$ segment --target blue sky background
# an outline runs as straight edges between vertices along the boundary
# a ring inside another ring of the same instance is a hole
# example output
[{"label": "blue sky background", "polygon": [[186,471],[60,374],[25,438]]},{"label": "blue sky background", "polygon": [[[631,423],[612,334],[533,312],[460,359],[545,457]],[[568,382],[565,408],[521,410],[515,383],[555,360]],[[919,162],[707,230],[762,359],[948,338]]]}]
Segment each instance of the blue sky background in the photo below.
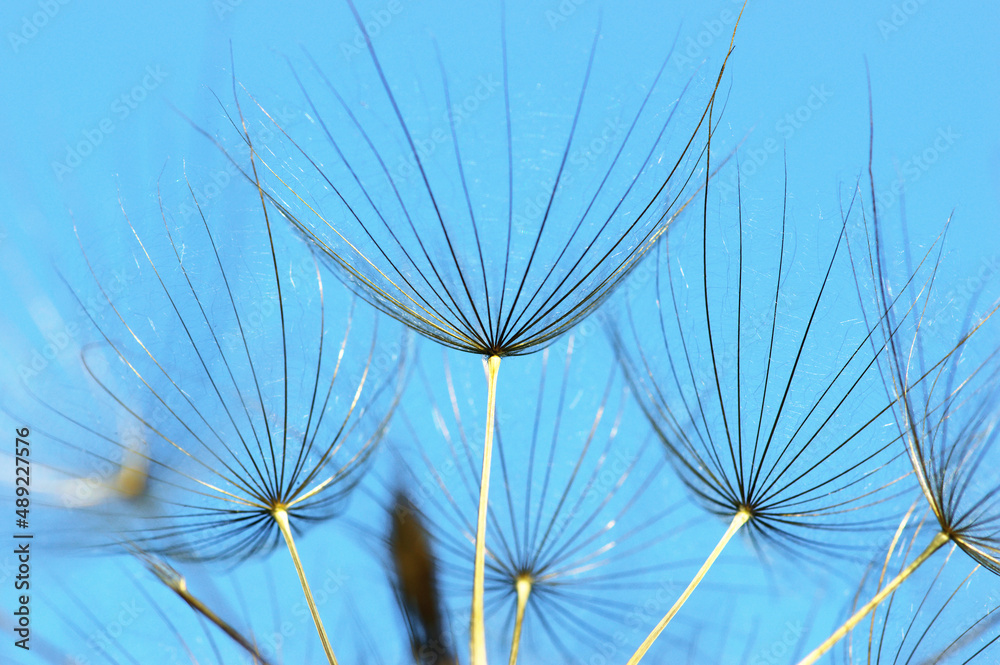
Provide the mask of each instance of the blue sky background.
[{"label": "blue sky background", "polygon": [[[284,57],[309,76],[302,45],[360,102],[384,119],[389,114],[345,3],[268,3],[258,0],[175,1],[149,6],[102,2],[9,0],[0,10],[0,147],[0,282],[5,314],[0,330],[6,433],[32,410],[18,385],[33,362],[40,391],[85,380],[78,367],[79,346],[92,338],[54,268],[77,288],[94,289],[73,233],[74,223],[99,275],[128,282],[135,261],[119,205],[120,196],[132,220],[157,234],[156,184],[159,178],[168,210],[185,222],[183,167],[200,193],[225,169],[220,153],[178,113],[234,144],[214,92],[231,108],[231,48],[238,78],[261,103],[285,117],[288,128],[309,132],[310,118]],[[744,203],[751,223],[773,230],[781,211],[783,153],[787,156],[790,223],[823,248],[840,226],[839,202],[867,170],[869,126],[866,60],[870,69],[875,131],[873,160],[883,221],[896,238],[903,202],[892,182],[905,184],[905,210],[913,247],[925,247],[954,213],[938,289],[943,320],[956,325],[975,298],[991,303],[1000,291],[1000,145],[998,73],[1000,5],[909,1],[827,3],[749,2],[723,82],[727,102],[713,151],[721,158],[739,144]],[[593,122],[635,108],[675,36],[678,48],[666,66],[662,103],[693,76],[689,100],[704,100],[728,44],[739,3],[614,3],[553,1],[508,6],[512,77],[530,91],[528,81],[542,82],[539,105],[550,99],[568,116],[600,13],[603,38],[598,48]],[[761,573],[745,543],[731,546],[676,632],[688,636],[658,653],[668,660],[676,647],[734,663],[746,652],[781,663],[782,644],[820,640],[849,601],[862,568],[843,565],[828,587],[778,564]],[[56,539],[33,560],[39,588],[33,635],[88,663],[103,658],[73,627],[88,636],[123,622],[116,662],[129,662],[126,651],[142,662],[145,645],[173,640],[142,593],[153,593],[205,662],[214,662],[206,638],[184,608],[157,589],[133,562],[73,556]],[[377,556],[385,518],[376,505],[402,471],[388,455],[344,521],[316,528],[303,539],[307,567],[338,590],[323,614],[343,642],[344,662],[399,663],[406,647]],[[451,9],[442,2],[358,2],[363,19],[379,22],[372,41],[407,106],[429,132],[441,103],[431,35],[439,42],[454,89],[470,86],[499,63],[497,7]],[[283,551],[234,571],[184,569],[237,624],[271,635],[301,597]],[[575,431],[587,431],[612,358],[600,336],[583,334],[574,362]],[[541,365],[538,355],[506,361],[501,372],[500,412],[519,413],[516,397],[536,389]],[[647,554],[695,561],[708,551],[725,525],[713,517]],[[478,359],[449,353],[456,380],[470,400],[470,432],[478,432],[484,394]],[[418,438],[437,436],[429,400],[446,403],[439,384],[428,392],[416,377],[405,412]],[[317,662],[312,627],[295,617],[283,662]],[[254,214],[252,205],[224,184],[225,195],[208,203],[217,214]],[[440,367],[440,350],[422,342],[421,367],[433,377]],[[629,407],[624,421],[634,443],[646,436],[637,408]],[[48,662],[15,652],[6,636],[0,645],[3,662]],[[399,423],[389,441],[412,454],[413,435]],[[458,597],[452,625],[464,644],[465,600]],[[667,473],[655,483],[671,501],[684,496]],[[4,615],[13,602],[8,569],[0,566]],[[722,200],[732,202],[732,169],[719,176]],[[146,603],[139,622],[124,621],[131,602]],[[565,341],[551,351],[550,364],[561,367]],[[496,654],[504,652],[505,628],[495,630]],[[428,447],[430,460],[445,459],[440,443]],[[57,394],[86,400],[87,388]],[[57,526],[65,516],[53,509],[45,518]],[[741,602],[729,605],[733,590],[746,588]],[[535,646],[542,654],[552,647],[541,637]],[[549,136],[525,136],[543,146]],[[629,643],[643,636],[630,626]]]}]

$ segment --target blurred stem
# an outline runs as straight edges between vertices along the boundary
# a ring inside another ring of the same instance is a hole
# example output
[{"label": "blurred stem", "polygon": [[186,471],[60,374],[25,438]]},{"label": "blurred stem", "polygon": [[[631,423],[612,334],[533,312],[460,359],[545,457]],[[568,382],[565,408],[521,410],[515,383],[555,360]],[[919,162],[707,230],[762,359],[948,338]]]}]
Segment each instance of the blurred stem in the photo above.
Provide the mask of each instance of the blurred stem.
[{"label": "blurred stem", "polygon": [[202,615],[228,635],[233,640],[249,653],[255,662],[268,663],[250,641],[217,615],[187,590],[186,585],[182,582],[177,592],[190,607]]},{"label": "blurred stem", "polygon": [[479,503],[475,552],[473,597],[470,618],[470,643],[471,665],[487,665],[485,638],[484,614],[485,538],[489,485],[493,438],[497,379],[501,358],[495,355],[487,359],[488,390],[486,427]]},{"label": "blurred stem", "polygon": [[322,644],[325,655],[330,665],[338,665],[337,661],[329,641],[305,575],[289,525],[288,514],[284,508],[277,508],[271,513],[277,523],[286,543],[295,567],[311,614]]},{"label": "blurred stem", "polygon": [[527,602],[532,588],[533,582],[532,578],[528,575],[521,575],[516,580],[517,601],[517,606],[512,643],[510,654],[509,665],[516,665],[524,615]]},{"label": "blurred stem", "polygon": [[222,619],[189,591],[184,577],[179,577],[174,580],[165,583],[196,612],[200,614],[219,628],[251,655],[255,663],[268,663],[252,643],[234,628]]},{"label": "blurred stem", "polygon": [[627,665],[635,665],[640,662],[647,651],[681,608],[702,580],[730,540],[743,525],[750,519],[751,513],[742,508],[734,517],[730,525],[718,543],[679,598],[648,636],[629,660]]},{"label": "blurred stem", "polygon": [[909,565],[905,568],[883,589],[851,617],[835,632],[818,647],[802,660],[797,665],[810,665],[815,662],[830,649],[872,611],[890,595],[918,568],[935,552],[950,540],[950,535],[944,532],[939,532],[923,552]]}]

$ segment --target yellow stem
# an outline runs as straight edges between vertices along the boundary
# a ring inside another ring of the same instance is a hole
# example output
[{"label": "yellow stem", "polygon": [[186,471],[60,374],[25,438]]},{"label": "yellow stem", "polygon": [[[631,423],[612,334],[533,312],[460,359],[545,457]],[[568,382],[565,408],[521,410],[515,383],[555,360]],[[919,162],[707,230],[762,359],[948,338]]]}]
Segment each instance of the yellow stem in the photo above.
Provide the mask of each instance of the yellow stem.
[{"label": "yellow stem", "polygon": [[509,665],[516,665],[525,610],[532,587],[533,582],[531,577],[527,575],[522,575],[517,578],[516,584],[517,598],[517,608],[509,662]]},{"label": "yellow stem", "polygon": [[289,524],[287,511],[282,508],[274,510],[272,514],[284,538],[295,567],[311,614],[322,644],[325,655],[330,665],[338,665],[337,661],[329,641],[309,586],[297,551]]},{"label": "yellow stem", "polygon": [[485,638],[484,613],[483,605],[485,572],[485,538],[492,446],[493,440],[497,377],[501,358],[497,356],[491,356],[487,362],[488,384],[487,416],[479,503],[475,552],[473,598],[470,619],[470,645],[471,665],[487,665]]},{"label": "yellow stem", "polygon": [[950,540],[950,536],[946,533],[942,532],[937,534],[925,550],[910,564],[905,568],[881,591],[851,617],[835,632],[818,647],[802,660],[797,665],[810,665],[814,663],[831,648],[892,593],[919,567],[936,551]]},{"label": "yellow stem", "polygon": [[684,604],[704,577],[722,551],[733,536],[751,517],[748,511],[741,509],[734,517],[730,525],[718,543],[682,594],[628,661],[628,665],[635,665],[640,662],[645,654]]}]

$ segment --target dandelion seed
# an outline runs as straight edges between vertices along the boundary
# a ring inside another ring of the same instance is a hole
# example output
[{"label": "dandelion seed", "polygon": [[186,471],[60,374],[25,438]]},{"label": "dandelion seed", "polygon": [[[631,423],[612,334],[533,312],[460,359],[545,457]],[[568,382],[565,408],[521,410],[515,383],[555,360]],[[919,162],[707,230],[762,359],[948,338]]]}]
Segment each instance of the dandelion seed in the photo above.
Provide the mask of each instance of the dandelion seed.
[{"label": "dandelion seed", "polygon": [[[502,418],[496,430],[500,495],[488,511],[488,538],[494,544],[486,550],[484,581],[487,617],[506,616],[510,664],[517,663],[525,638],[537,645],[540,636],[559,654],[574,653],[576,643],[590,647],[614,642],[614,625],[621,625],[632,607],[622,592],[643,590],[662,581],[662,574],[691,562],[665,556],[653,563],[643,560],[692,525],[680,517],[685,502],[650,505],[651,491],[661,484],[665,459],[655,457],[654,440],[648,434],[640,444],[631,425],[631,400],[616,371],[611,371],[601,393],[576,400],[573,387],[584,372],[574,368],[574,337],[569,337],[561,373],[551,368],[551,348],[542,351],[542,368],[528,380],[538,385],[517,401],[532,404],[529,414],[513,404],[515,419]],[[413,475],[411,482],[421,486],[419,507],[442,558],[443,579],[449,587],[467,593],[470,555],[474,548],[476,527],[469,519],[467,507],[478,502],[476,454],[450,366],[445,362],[443,382],[448,394],[445,405],[433,400],[431,418],[440,422],[450,410],[445,439],[447,459],[434,461],[423,451],[424,466],[403,462]],[[440,381],[422,376],[426,392],[433,397]],[[527,660],[543,657],[531,650]],[[406,413],[399,414],[409,424]]]},{"label": "dandelion seed", "polygon": [[[996,585],[982,577],[986,574],[977,563],[966,573],[958,563],[950,563],[958,548],[953,544],[930,580],[924,585],[916,582],[897,588],[880,607],[872,612],[866,635],[855,642],[852,635],[846,649],[849,663],[869,663],[891,658],[896,662],[941,663],[969,663],[996,655],[996,644],[1000,637],[995,634],[1000,608],[987,598]],[[871,596],[870,586],[881,587],[897,565],[901,569],[910,565],[910,556],[919,549],[918,538],[928,528],[928,519],[921,519],[908,537],[894,539],[880,566],[872,565],[858,590],[858,596]],[[985,607],[973,620],[968,618],[969,607]]]},{"label": "dandelion seed", "polygon": [[[541,206],[541,215],[521,229],[515,227],[515,207],[520,196],[530,197],[537,173],[526,186],[515,162],[505,6],[501,4],[500,41],[505,142],[499,159],[506,160],[506,210],[483,213],[469,174],[472,162],[458,133],[455,115],[448,112],[448,127],[465,208],[454,212],[444,205],[430,166],[417,148],[412,131],[355,6],[348,0],[408,156],[415,166],[416,194],[411,198],[389,166],[365,124],[314,60],[313,64],[356,136],[367,148],[365,157],[347,153],[341,137],[300,80],[299,85],[324,136],[335,154],[340,176],[306,151],[258,104],[260,109],[307,164],[305,171],[314,173],[321,192],[298,186],[303,169],[263,165],[280,182],[271,199],[300,234],[332,264],[358,293],[376,307],[438,343],[485,357],[489,405],[494,405],[500,358],[533,352],[558,338],[599,307],[661,236],[690,199],[689,184],[703,152],[697,143],[708,109],[706,104],[694,126],[683,131],[679,147],[663,164],[659,154],[674,111],[651,140],[633,134],[670,58],[668,53],[618,146],[598,186],[584,195],[584,209],[566,213],[578,198],[566,195],[567,162],[574,147],[596,57],[600,29],[596,32],[558,165]],[[493,406],[488,407],[481,479],[471,623],[472,665],[485,665],[482,595],[486,519],[492,450]],[[620,160],[626,148],[647,145],[641,167],[617,187],[613,186],[628,160]],[[571,217],[571,233],[558,237],[552,229],[557,217]],[[446,107],[452,103],[446,70],[438,53]],[[337,207],[328,213],[321,204],[332,191]],[[722,65],[710,98],[714,98],[726,64]],[[426,209],[430,223],[419,224],[420,211]],[[652,196],[641,184],[653,181]]]},{"label": "dandelion seed", "polygon": [[[754,541],[765,541],[803,556],[808,549],[820,548],[831,554],[843,549],[842,534],[877,528],[884,519],[862,510],[892,498],[891,489],[906,471],[892,472],[898,436],[883,436],[876,425],[889,414],[893,401],[878,383],[877,359],[884,349],[875,347],[867,354],[875,325],[859,331],[826,327],[832,317],[826,295],[840,288],[838,279],[849,276],[836,272],[844,231],[842,227],[828,260],[807,260],[818,267],[817,284],[801,315],[792,315],[799,292],[791,283],[798,278],[786,266],[786,213],[782,211],[776,273],[762,314],[751,311],[751,294],[756,293],[755,270],[748,270],[742,202],[738,202],[737,237],[730,257],[725,234],[716,248],[709,229],[708,200],[706,196],[700,236],[687,248],[681,243],[664,243],[656,268],[657,320],[652,326],[633,321],[630,307],[631,336],[611,330],[619,356],[645,411],[683,482],[706,509],[732,522],[693,581],[628,662],[635,665],[676,614],[731,538],[746,525]],[[688,259],[700,265],[701,274],[689,284],[679,268]],[[735,273],[725,271],[721,286],[714,283],[715,265],[733,260]],[[767,332],[747,335],[747,322],[758,315]],[[821,537],[824,533],[839,536],[832,543]],[[820,340],[820,329],[831,334]]]},{"label": "dandelion seed", "polygon": [[[279,265],[286,260],[271,232],[268,204],[257,189],[264,217],[259,229],[244,229],[247,238],[263,238],[264,274],[273,280],[260,292],[238,290],[242,276],[229,262],[232,250],[201,214],[200,256],[191,249],[182,263],[178,244],[164,212],[165,244],[158,247],[143,238],[126,213],[126,221],[152,282],[141,297],[160,306],[156,327],[141,326],[143,306],[130,308],[97,283],[110,317],[90,317],[103,342],[83,353],[83,364],[97,386],[147,445],[144,450],[105,432],[87,416],[72,416],[64,407],[44,402],[54,416],[92,442],[70,446],[98,451],[112,445],[128,460],[113,482],[119,494],[133,492],[146,483],[155,513],[143,516],[137,524],[122,529],[120,537],[151,553],[192,560],[245,559],[285,540],[328,660],[335,662],[292,537],[304,526],[336,515],[360,477],[372,452],[385,431],[400,394],[407,344],[378,347],[378,325],[371,326],[371,341],[358,350],[353,305],[345,306],[335,317],[344,328],[335,351],[329,350],[326,298],[317,261],[300,252],[296,272],[313,276],[292,290]],[[376,352],[388,355],[385,372],[372,366]],[[194,206],[202,214],[200,203],[189,185]],[[246,253],[239,263],[252,263],[253,254]],[[119,367],[101,361],[102,356],[118,361]]]},{"label": "dandelion seed", "polygon": [[[872,280],[878,316],[877,325],[882,337],[884,380],[895,397],[895,417],[909,459],[923,495],[941,528],[919,555],[799,664],[808,665],[816,661],[898,588],[939,549],[952,542],[989,570],[1000,575],[1000,546],[995,525],[1000,518],[1000,480],[985,475],[994,442],[998,439],[997,423],[1000,418],[1000,366],[995,366],[1000,349],[992,348],[984,361],[964,377],[957,374],[960,355],[972,336],[983,327],[1000,306],[995,303],[983,318],[967,320],[963,331],[942,355],[928,359],[924,347],[924,320],[939,264],[933,263],[926,282],[907,279],[899,293],[894,295],[887,270],[870,157],[869,180],[872,204],[870,236],[862,258],[867,261],[867,272]],[[975,391],[971,387],[978,381],[982,382]]]}]

